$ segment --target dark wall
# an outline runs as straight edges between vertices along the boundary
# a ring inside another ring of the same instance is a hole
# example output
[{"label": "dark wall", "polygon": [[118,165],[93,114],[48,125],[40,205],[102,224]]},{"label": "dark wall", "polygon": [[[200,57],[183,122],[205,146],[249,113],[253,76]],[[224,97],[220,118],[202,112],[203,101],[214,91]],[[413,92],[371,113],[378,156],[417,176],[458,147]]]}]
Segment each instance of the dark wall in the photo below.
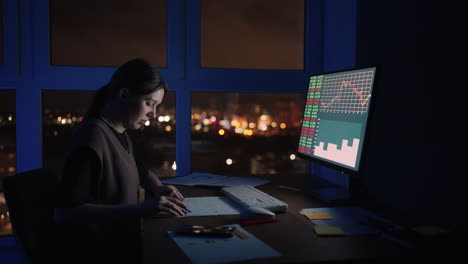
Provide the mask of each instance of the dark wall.
[{"label": "dark wall", "polygon": [[467,174],[464,169],[467,158],[466,137],[466,105],[463,93],[467,86],[462,69],[460,43],[466,29],[460,20],[461,8],[445,1],[413,1],[385,1],[361,0],[358,3],[357,26],[357,66],[378,65],[378,71],[374,111],[369,148],[370,155],[367,161],[367,173],[364,179],[370,199],[389,206],[421,222],[438,224],[450,227],[466,229],[467,218],[465,201],[468,193]]}]

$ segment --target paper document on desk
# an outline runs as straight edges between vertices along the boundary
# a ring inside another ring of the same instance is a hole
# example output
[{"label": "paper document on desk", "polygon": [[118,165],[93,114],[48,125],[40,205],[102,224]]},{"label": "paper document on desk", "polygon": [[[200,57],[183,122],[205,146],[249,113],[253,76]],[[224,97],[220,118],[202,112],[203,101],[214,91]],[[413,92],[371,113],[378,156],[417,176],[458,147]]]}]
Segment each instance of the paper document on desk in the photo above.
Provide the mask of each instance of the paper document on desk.
[{"label": "paper document on desk", "polygon": [[185,176],[172,178],[173,179],[163,180],[162,183],[167,184],[194,186],[200,185],[205,186],[214,186],[225,187],[239,185],[250,185],[255,187],[264,184],[269,183],[269,180],[262,179],[253,177],[234,177],[208,173],[193,172],[189,175]]},{"label": "paper document on desk", "polygon": [[185,176],[179,177],[175,177],[171,179],[160,181],[165,184],[184,185],[188,186],[203,185],[214,183],[219,181],[225,178],[227,178],[227,176],[219,175],[208,173],[192,173],[192,174]]},{"label": "paper document on desk", "polygon": [[215,197],[197,197],[185,198],[186,203],[188,209],[192,211],[186,215],[181,217],[198,216],[226,215],[231,215],[240,214],[242,207],[231,200],[227,197],[223,196]]},{"label": "paper document on desk", "polygon": [[268,180],[264,180],[259,178],[249,177],[225,177],[227,178],[220,179],[220,180],[209,183],[203,184],[206,186],[217,186],[226,187],[240,185],[250,185],[255,187],[269,182]]},{"label": "paper document on desk", "polygon": [[239,225],[227,225],[230,226],[236,227],[236,231],[235,235],[229,238],[225,237],[178,235],[171,231],[168,232],[170,236],[188,257],[192,263],[196,264],[200,263],[204,264],[215,263],[228,263],[253,259],[274,257],[281,256],[281,253],[272,248],[248,232]]}]

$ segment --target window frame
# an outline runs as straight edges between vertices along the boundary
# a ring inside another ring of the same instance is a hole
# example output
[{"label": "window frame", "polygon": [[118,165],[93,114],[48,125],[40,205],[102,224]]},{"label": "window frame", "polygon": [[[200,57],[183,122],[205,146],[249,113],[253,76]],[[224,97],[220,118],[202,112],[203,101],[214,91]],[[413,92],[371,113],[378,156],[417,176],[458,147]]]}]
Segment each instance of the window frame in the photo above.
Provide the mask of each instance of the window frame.
[{"label": "window frame", "polygon": [[20,41],[20,36],[19,32],[20,28],[19,9],[20,5],[19,1],[7,0],[3,0],[2,3],[3,4],[2,8],[3,12],[2,16],[3,22],[2,36],[3,42],[3,62],[0,66],[0,89],[15,89],[17,79],[20,73],[20,66],[17,58],[21,57],[19,45]]},{"label": "window frame", "polygon": [[[169,90],[176,92],[176,114],[177,118],[176,145],[177,176],[190,174],[190,155],[191,91],[197,91],[295,93],[305,92],[308,78],[311,74],[354,66],[355,57],[356,0],[343,2],[336,0],[305,0],[304,70],[214,69],[200,68],[200,0],[167,0],[167,56],[168,60],[167,67],[160,70],[169,84]],[[96,90],[107,82],[115,67],[50,66],[49,10],[49,0],[27,0],[21,1],[3,0],[4,22],[4,49],[10,51],[4,53],[5,63],[0,66],[0,88],[16,88],[17,122],[17,168],[18,172],[42,167],[42,139],[41,90]]]},{"label": "window frame", "polygon": [[[187,1],[187,10],[196,10],[196,12],[188,13],[187,18],[187,73],[188,79],[195,81],[203,81],[204,85],[199,85],[197,91],[220,91],[260,91],[279,92],[283,91],[292,92],[304,92],[303,84],[309,74],[313,72],[320,72],[322,67],[321,62],[322,47],[321,43],[322,35],[322,20],[321,15],[322,5],[322,1],[316,0],[310,1],[304,0],[305,9],[304,20],[305,25],[304,30],[304,70],[272,70],[250,69],[234,69],[200,68],[200,55],[200,29],[201,25],[200,20],[200,0],[194,1]],[[220,79],[225,81],[221,89],[219,85]],[[285,83],[291,83],[292,85],[284,87]]]}]

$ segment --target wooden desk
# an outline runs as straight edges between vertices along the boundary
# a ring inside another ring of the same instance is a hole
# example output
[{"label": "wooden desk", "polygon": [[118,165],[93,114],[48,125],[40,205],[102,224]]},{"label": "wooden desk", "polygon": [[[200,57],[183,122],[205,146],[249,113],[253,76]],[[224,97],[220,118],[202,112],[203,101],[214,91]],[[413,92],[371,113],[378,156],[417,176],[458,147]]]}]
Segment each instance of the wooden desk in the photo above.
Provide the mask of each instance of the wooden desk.
[{"label": "wooden desk", "polygon": [[[276,215],[280,222],[255,225],[243,227],[249,232],[284,255],[280,257],[267,259],[259,259],[242,262],[246,263],[274,263],[297,262],[317,262],[332,261],[378,263],[385,261],[395,261],[395,258],[408,257],[412,254],[410,250],[390,241],[377,236],[354,236],[332,237],[319,237],[315,235],[312,222],[299,213],[302,208],[325,207],[331,206],[303,193],[279,188],[279,184],[271,183],[257,187],[261,190],[287,203],[289,208],[286,213]],[[174,218],[149,218],[144,220],[144,263],[150,264],[160,261],[164,263],[190,263],[190,261],[172,239],[167,235],[167,231],[182,224],[224,225],[231,224],[236,224],[240,223],[239,216],[217,216]],[[214,196],[223,196],[218,188],[210,188],[178,186],[179,190],[187,197]]]}]

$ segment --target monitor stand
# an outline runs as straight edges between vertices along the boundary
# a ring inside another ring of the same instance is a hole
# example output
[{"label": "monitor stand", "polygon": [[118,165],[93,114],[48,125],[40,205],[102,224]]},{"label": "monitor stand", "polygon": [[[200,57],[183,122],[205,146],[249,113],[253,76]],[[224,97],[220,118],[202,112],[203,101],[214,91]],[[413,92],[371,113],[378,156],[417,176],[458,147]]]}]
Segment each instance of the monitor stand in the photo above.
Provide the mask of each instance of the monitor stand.
[{"label": "monitor stand", "polygon": [[319,199],[328,203],[345,203],[349,202],[350,198],[350,193],[348,188],[326,180],[318,176],[312,176],[308,178],[310,178],[310,182],[308,190],[311,195]]}]

